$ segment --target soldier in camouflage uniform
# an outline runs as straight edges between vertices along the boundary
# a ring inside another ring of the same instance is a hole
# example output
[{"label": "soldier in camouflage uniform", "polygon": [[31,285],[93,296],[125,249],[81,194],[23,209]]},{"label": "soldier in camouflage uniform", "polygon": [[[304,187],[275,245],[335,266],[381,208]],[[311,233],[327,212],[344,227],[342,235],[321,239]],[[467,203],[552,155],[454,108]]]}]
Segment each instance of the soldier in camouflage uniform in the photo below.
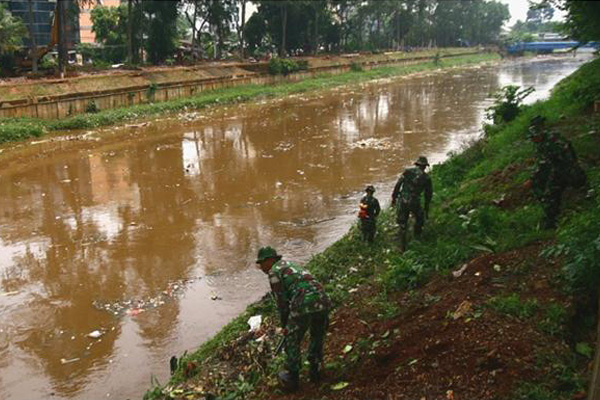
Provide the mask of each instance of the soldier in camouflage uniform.
[{"label": "soldier in camouflage uniform", "polygon": [[532,189],[535,196],[542,204],[545,215],[544,228],[550,229],[555,227],[559,213],[562,194],[567,187],[584,187],[587,180],[585,173],[578,163],[576,154],[570,142],[559,133],[545,129],[545,117],[537,116],[531,119],[528,136],[535,145],[536,151],[535,169],[532,178]]},{"label": "soldier in camouflage uniform", "polygon": [[358,216],[360,220],[360,224],[363,240],[372,243],[376,232],[376,224],[377,218],[381,210],[379,202],[373,195],[376,189],[371,185],[368,185],[365,190],[367,194],[360,200]]},{"label": "soldier in camouflage uniform", "polygon": [[285,390],[292,391],[298,390],[299,384],[299,374],[301,363],[301,344],[306,331],[310,330],[310,341],[308,351],[308,360],[310,364],[310,381],[317,382],[320,378],[320,367],[323,357],[323,346],[329,319],[330,301],[322,286],[310,273],[294,263],[282,260],[273,247],[264,247],[259,250],[256,262],[264,273],[268,274],[272,292],[275,296],[285,337],[286,366],[288,371],[279,372],[279,380]]},{"label": "soldier in camouflage uniform", "polygon": [[[428,216],[429,208],[433,192],[432,182],[425,170],[429,164],[426,157],[420,156],[416,162],[414,163],[415,167],[408,168],[402,173],[395,186],[392,195],[392,207],[397,206],[397,220],[400,230],[401,250],[405,250],[407,237],[407,230],[409,217],[411,213],[415,216],[415,220],[414,232],[416,237],[420,236],[425,220]],[[424,210],[421,204],[421,195],[424,194]]]}]

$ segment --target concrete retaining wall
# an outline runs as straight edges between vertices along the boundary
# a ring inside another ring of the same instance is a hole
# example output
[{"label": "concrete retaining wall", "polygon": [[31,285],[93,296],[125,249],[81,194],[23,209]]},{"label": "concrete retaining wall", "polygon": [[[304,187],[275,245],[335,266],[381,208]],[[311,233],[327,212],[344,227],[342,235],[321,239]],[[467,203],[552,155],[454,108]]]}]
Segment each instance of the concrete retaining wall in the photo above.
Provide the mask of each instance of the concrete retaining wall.
[{"label": "concrete retaining wall", "polygon": [[[23,117],[46,119],[58,119],[88,112],[94,105],[99,110],[118,108],[152,102],[162,102],[196,95],[201,92],[216,89],[251,84],[257,84],[261,85],[303,80],[322,73],[337,74],[350,71],[350,64],[312,68],[286,76],[275,76],[250,72],[246,75],[230,76],[192,81],[187,81],[156,85],[135,86],[106,91],[99,91],[88,93],[79,93],[56,96],[49,98],[43,97],[33,98],[0,104],[0,118]],[[431,60],[431,57],[416,57],[411,59],[368,62],[362,64],[363,69],[369,69],[383,65],[409,65]],[[444,58],[478,54],[478,51],[444,56]]]}]

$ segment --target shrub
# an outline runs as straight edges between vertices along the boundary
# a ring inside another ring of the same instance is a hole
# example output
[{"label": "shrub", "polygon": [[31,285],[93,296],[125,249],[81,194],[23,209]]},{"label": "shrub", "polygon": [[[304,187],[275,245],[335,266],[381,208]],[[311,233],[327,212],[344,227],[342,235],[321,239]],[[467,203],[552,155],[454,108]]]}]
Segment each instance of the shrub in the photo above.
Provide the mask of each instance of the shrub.
[{"label": "shrub", "polygon": [[308,69],[308,62],[305,60],[297,61],[289,59],[273,58],[269,61],[268,70],[271,75],[285,75],[302,70]]},{"label": "shrub", "polygon": [[535,89],[532,87],[520,90],[520,87],[515,85],[507,85],[494,94],[495,100],[494,105],[486,109],[486,117],[491,120],[495,124],[507,123],[515,119],[520,112],[523,100],[532,93]]},{"label": "shrub", "polygon": [[514,316],[518,318],[524,319],[532,317],[537,310],[538,306],[537,301],[534,300],[522,301],[519,295],[515,293],[502,297],[501,296],[493,297],[488,301],[488,305],[497,312]]},{"label": "shrub", "polygon": [[387,270],[383,275],[383,282],[386,287],[390,289],[396,290],[416,287],[426,279],[426,271],[424,265],[411,257],[411,252],[407,251],[403,255],[395,257],[391,260],[390,265]]},{"label": "shrub", "polygon": [[98,106],[95,100],[91,99],[88,103],[87,107],[86,108],[86,113],[96,113],[100,111]]},{"label": "shrub", "polygon": [[350,70],[354,72],[362,72],[363,70],[362,64],[356,62],[352,62],[350,65]]}]

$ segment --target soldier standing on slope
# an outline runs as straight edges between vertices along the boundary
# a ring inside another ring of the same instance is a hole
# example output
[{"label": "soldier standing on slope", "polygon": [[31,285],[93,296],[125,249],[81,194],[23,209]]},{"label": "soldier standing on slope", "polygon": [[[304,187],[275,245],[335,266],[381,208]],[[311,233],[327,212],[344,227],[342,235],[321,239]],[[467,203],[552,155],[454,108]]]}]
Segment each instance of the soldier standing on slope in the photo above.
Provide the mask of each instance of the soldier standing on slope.
[{"label": "soldier standing on slope", "polygon": [[[425,170],[429,164],[426,157],[420,156],[414,164],[416,166],[405,169],[396,184],[392,194],[392,206],[397,206],[397,220],[400,230],[401,250],[404,251],[406,247],[408,222],[411,212],[415,217],[415,222],[414,231],[416,238],[421,235],[423,226],[428,215],[429,208],[433,193],[433,188],[431,179]],[[424,194],[424,210],[421,204],[421,195]]]},{"label": "soldier standing on slope", "polygon": [[586,174],[577,162],[577,157],[570,142],[559,133],[545,129],[545,118],[541,116],[535,116],[530,123],[528,137],[535,145],[536,155],[535,168],[532,178],[532,189],[535,196],[542,204],[545,215],[543,228],[550,229],[555,227],[559,213],[562,194],[567,187],[584,187],[587,181]]},{"label": "soldier standing on slope", "polygon": [[287,371],[280,372],[278,376],[280,382],[284,389],[291,392],[299,389],[299,375],[301,364],[301,344],[306,331],[310,330],[310,341],[308,349],[308,360],[310,364],[310,380],[317,383],[320,379],[320,366],[323,359],[323,347],[329,320],[330,301],[322,286],[310,273],[294,263],[282,260],[273,247],[264,247],[259,250],[256,262],[264,273],[268,274],[271,289],[276,299],[285,338],[286,365]]},{"label": "soldier standing on slope", "polygon": [[377,218],[381,210],[378,199],[373,196],[375,189],[373,185],[368,185],[365,190],[366,194],[360,201],[360,208],[358,216],[360,220],[360,226],[363,238],[363,239],[369,243],[373,242],[376,231],[376,224]]}]

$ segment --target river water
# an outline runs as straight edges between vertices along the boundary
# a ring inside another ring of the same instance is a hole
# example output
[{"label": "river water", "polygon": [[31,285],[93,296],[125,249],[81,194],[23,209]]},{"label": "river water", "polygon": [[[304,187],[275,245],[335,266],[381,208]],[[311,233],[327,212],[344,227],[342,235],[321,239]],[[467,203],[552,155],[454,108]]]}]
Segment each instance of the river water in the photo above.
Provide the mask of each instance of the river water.
[{"label": "river water", "polygon": [[397,173],[423,153],[434,164],[479,135],[485,108],[491,104],[490,92],[510,83],[537,88],[530,101],[546,97],[550,88],[580,65],[586,58],[551,58],[404,77],[326,91],[188,113],[140,124],[52,137],[0,149],[0,399],[62,399],[139,398],[150,385],[151,374],[163,382],[167,381],[169,356],[192,350],[269,289],[265,276],[253,267],[256,251],[261,245],[273,245],[290,259],[303,262],[341,237],[355,220],[358,201],[366,184],[376,185],[376,196],[387,206]]}]

